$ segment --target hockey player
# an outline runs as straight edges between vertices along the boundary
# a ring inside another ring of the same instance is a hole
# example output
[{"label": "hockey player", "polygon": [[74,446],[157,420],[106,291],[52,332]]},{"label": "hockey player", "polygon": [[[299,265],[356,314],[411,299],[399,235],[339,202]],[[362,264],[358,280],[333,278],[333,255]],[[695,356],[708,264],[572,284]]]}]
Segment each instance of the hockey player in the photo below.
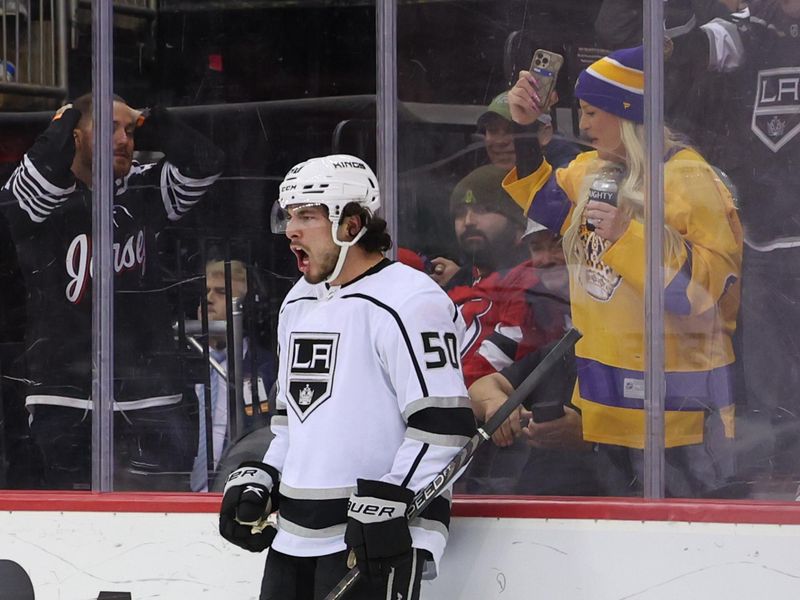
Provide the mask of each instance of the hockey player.
[{"label": "hockey player", "polygon": [[[134,110],[118,97],[113,102],[114,199],[101,198],[92,192],[93,125],[91,95],[86,95],[59,110],[4,186],[2,204],[13,235],[27,290],[26,362],[31,385],[25,402],[32,414],[32,434],[44,453],[47,487],[87,490],[91,482],[91,357],[92,321],[91,291],[92,201],[114,202],[115,340],[114,365],[115,432],[118,462],[129,472],[189,470],[194,450],[195,427],[184,406],[169,306],[161,292],[156,261],[156,234],[170,222],[177,221],[197,203],[220,174],[225,156],[208,140],[161,109],[146,112]],[[141,164],[133,159],[134,135],[147,137],[166,154],[156,163]]]},{"label": "hockey player", "polygon": [[[574,91],[582,110],[580,127],[596,150],[582,154],[566,168],[553,170],[543,157],[534,138],[528,148],[517,148],[517,167],[505,178],[504,187],[534,220],[563,235],[563,246],[570,272],[570,296],[573,322],[584,334],[576,349],[578,381],[571,401],[580,410],[583,438],[593,443],[618,470],[619,494],[640,494],[645,435],[643,290],[645,277],[643,107],[644,88],[643,51],[640,47],[618,51],[596,62],[580,74]],[[726,484],[733,471],[733,405],[731,379],[734,357],[731,339],[738,307],[742,244],[741,227],[729,192],[704,159],[665,131],[664,327],[666,384],[665,439],[666,494],[673,496],[693,496],[710,493]],[[533,122],[541,111],[534,78],[524,70],[508,97],[513,117],[522,125]]]},{"label": "hockey player", "polygon": [[[330,591],[348,570],[348,547],[365,577],[356,584],[350,599],[387,598],[407,600],[418,598],[422,571],[427,566],[434,575],[445,546],[449,520],[449,498],[438,496],[420,517],[408,522],[404,514],[414,495],[446,465],[476,430],[457,355],[464,324],[446,294],[425,274],[382,256],[391,244],[384,221],[374,215],[380,204],[377,180],[369,167],[355,156],[337,155],[310,159],[290,169],[280,188],[274,231],[284,229],[303,277],[284,299],[278,320],[279,366],[273,440],[261,463],[246,463],[229,477],[220,509],[220,533],[231,542],[254,552],[270,546],[262,583],[261,600],[314,599]],[[278,508],[277,528],[254,533],[250,525]]]}]

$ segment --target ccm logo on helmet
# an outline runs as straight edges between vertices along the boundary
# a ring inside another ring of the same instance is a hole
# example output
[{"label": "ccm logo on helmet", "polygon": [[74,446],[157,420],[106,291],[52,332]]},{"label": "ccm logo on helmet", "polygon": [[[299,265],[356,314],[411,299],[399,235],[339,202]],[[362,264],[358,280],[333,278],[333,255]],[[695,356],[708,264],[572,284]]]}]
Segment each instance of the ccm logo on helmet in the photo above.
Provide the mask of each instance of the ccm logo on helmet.
[{"label": "ccm logo on helmet", "polygon": [[287,184],[289,185],[284,185],[280,187],[280,191],[281,193],[289,191],[294,190],[298,187],[297,186],[296,184]]},{"label": "ccm logo on helmet", "polygon": [[356,168],[366,170],[366,166],[363,163],[351,161],[341,161],[339,162],[335,162],[331,164],[335,168]]},{"label": "ccm logo on helmet", "polygon": [[369,504],[365,502],[355,502],[349,499],[348,504],[348,512],[355,513],[360,513],[366,515],[371,515],[391,517],[393,516],[396,509],[393,507],[382,505]]}]

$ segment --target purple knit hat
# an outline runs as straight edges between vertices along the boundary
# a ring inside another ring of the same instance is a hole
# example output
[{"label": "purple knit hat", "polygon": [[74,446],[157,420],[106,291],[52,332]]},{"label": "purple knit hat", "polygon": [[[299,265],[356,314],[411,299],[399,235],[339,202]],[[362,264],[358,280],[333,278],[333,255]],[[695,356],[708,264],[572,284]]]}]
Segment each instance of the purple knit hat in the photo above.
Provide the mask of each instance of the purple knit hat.
[{"label": "purple knit hat", "polygon": [[618,50],[592,64],[580,73],[575,89],[575,96],[594,106],[619,117],[642,124],[644,116],[644,91],[643,46],[633,48]]}]

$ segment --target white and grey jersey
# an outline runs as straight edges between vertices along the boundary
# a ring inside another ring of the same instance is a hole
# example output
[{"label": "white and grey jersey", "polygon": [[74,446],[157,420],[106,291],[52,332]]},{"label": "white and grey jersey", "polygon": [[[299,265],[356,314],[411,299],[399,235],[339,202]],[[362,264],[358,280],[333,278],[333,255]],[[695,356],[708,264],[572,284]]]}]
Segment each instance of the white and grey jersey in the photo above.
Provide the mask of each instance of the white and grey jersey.
[{"label": "white and grey jersey", "polygon": [[[271,420],[275,436],[263,460],[281,471],[279,531],[273,545],[277,550],[296,556],[318,556],[343,550],[347,502],[359,478],[382,480],[418,491],[434,479],[476,430],[461,370],[458,350],[463,333],[463,321],[450,299],[427,275],[401,264],[385,260],[349,284],[338,288],[298,282],[284,300],[279,319],[279,365],[277,403],[278,415]],[[437,498],[410,526],[415,547],[430,550],[437,564],[447,542],[450,496]]]}]

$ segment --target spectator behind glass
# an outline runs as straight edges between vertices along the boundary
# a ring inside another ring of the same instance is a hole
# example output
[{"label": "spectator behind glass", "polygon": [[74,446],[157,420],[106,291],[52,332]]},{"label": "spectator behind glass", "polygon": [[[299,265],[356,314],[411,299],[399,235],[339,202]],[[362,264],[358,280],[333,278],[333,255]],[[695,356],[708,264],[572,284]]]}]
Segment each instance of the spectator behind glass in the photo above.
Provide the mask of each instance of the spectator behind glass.
[{"label": "spectator behind glass", "polygon": [[800,0],[760,1],[747,2],[747,8],[729,19],[715,19],[674,41],[674,50],[666,66],[682,72],[689,65],[698,65],[704,77],[717,77],[722,97],[718,103],[706,98],[699,110],[718,115],[717,143],[712,148],[717,166],[722,168],[735,185],[745,236],[742,287],[741,336],[744,401],[749,412],[746,424],[755,425],[751,439],[742,439],[742,478],[747,481],[765,474],[776,481],[796,481],[800,473],[800,405],[796,391],[800,385],[800,347],[797,336],[800,329],[800,204],[797,199],[800,188],[800,141],[797,115],[800,110]]},{"label": "spectator behind glass", "polygon": [[[277,365],[274,354],[256,343],[251,337],[245,336],[243,340],[242,364],[243,392],[242,420],[244,427],[237,437],[242,437],[254,429],[267,426],[269,422],[269,408],[267,394],[276,380]],[[213,459],[214,470],[219,465],[223,451],[237,440],[230,440],[229,405],[229,392],[227,382],[217,370],[213,368],[209,370],[211,397],[211,415]],[[224,261],[212,260],[206,266],[207,313],[209,322],[227,321],[227,303]],[[194,389],[199,401],[199,423],[198,452],[195,458],[191,478],[191,490],[196,491],[208,491],[205,384],[197,384]],[[238,260],[231,260],[231,298],[237,298],[246,306],[245,298],[248,291],[246,264]],[[210,356],[227,372],[228,362],[227,335],[210,335],[209,342]],[[198,320],[203,318],[198,307]],[[253,378],[254,361],[256,373]]]},{"label": "spectator behind glass", "polygon": [[[581,73],[574,91],[582,109],[580,128],[596,150],[582,154],[566,168],[554,170],[543,157],[534,139],[528,148],[517,147],[517,168],[504,180],[504,186],[531,218],[564,235],[563,246],[570,272],[570,294],[574,324],[584,335],[576,347],[578,381],[571,401],[581,412],[582,439],[594,443],[612,469],[603,475],[613,495],[640,494],[643,478],[643,448],[645,440],[643,291],[645,277],[643,107],[644,80],[642,47],[622,50],[596,62]],[[734,410],[731,385],[734,357],[731,339],[738,309],[742,243],[741,228],[728,190],[698,153],[678,143],[669,130],[665,131],[665,360],[666,382],[665,415],[665,465],[666,493],[671,496],[696,496],[712,494],[728,482],[733,473],[732,443]],[[540,113],[534,78],[523,70],[509,96],[513,118],[522,125],[532,123]],[[618,191],[615,205],[602,201],[599,182],[615,177]]]},{"label": "spectator behind glass", "polygon": [[487,155],[491,164],[509,171],[515,166],[514,136],[522,134],[535,135],[538,139],[542,151],[550,164],[556,167],[566,166],[580,151],[577,145],[555,137],[551,117],[546,114],[541,114],[531,127],[523,128],[512,122],[508,104],[508,92],[503,92],[494,98],[477,122],[479,131],[483,132]]},{"label": "spectator behind glass", "polygon": [[[475,170],[457,185],[451,197],[451,213],[454,217],[454,228],[465,260],[463,265],[449,281],[445,289],[463,317],[467,330],[460,352],[464,377],[468,385],[479,377],[506,367],[519,357],[535,349],[550,339],[559,338],[563,330],[563,321],[553,329],[536,323],[529,304],[528,292],[539,284],[537,271],[531,261],[525,261],[528,249],[523,237],[529,224],[519,208],[501,187],[504,170],[487,164]],[[540,253],[537,259],[543,263],[549,260]]]},{"label": "spectator behind glass", "polygon": [[[513,339],[515,332],[527,341],[518,345],[523,351],[495,364],[497,371],[477,379],[470,388],[473,411],[479,421],[486,422],[497,410],[520,380],[506,372],[510,370],[524,378],[536,364],[527,369],[528,356],[539,355],[538,349],[558,338],[572,325],[569,310],[569,276],[561,245],[561,237],[530,219],[522,242],[527,245],[531,258],[514,271],[530,270],[532,284],[524,293],[529,318],[519,331],[501,321],[479,350],[491,357],[504,357],[495,341],[501,331]],[[586,488],[566,487],[555,482],[560,481],[555,472],[564,469],[571,471],[579,465],[556,460],[552,470],[520,477],[526,463],[553,462],[545,451],[532,451],[520,434],[519,420],[530,416],[526,413],[517,419],[512,432],[507,421],[493,438],[494,445],[486,444],[481,447],[460,481],[460,491],[477,494],[547,493],[553,494],[590,493]],[[572,359],[569,374],[552,374],[549,379],[562,378],[561,389],[571,388],[574,381],[574,359]],[[572,481],[572,473],[565,481]]]},{"label": "spectator behind glass", "polygon": [[[642,43],[643,5],[642,0],[603,0],[594,27],[598,41],[603,48],[617,49],[635,46]],[[665,31],[670,38],[684,34],[696,26],[707,22],[717,17],[724,18],[739,8],[740,0],[665,0],[664,5]]]},{"label": "spectator behind glass", "polygon": [[[715,144],[731,145],[728,135],[729,124],[718,107],[729,101],[730,92],[718,78],[706,70],[703,60],[678,61],[668,60],[665,65],[663,94],[665,122],[671,129],[687,136],[709,162],[717,166],[717,157],[711,150]],[[672,43],[681,44],[685,35],[697,30],[698,26],[716,18],[731,20],[731,13],[739,8],[740,0],[667,0],[664,4],[665,34],[667,38],[665,45],[668,57]],[[612,49],[632,47],[642,43],[643,4],[641,0],[604,0],[595,23],[595,30],[601,47]]]},{"label": "spectator behind glass", "polygon": [[[222,171],[224,156],[210,141],[163,110],[136,111],[118,97],[113,101],[114,237],[114,371],[116,488],[185,487],[185,481],[169,478],[168,473],[189,471],[196,448],[193,395],[183,380],[171,323],[172,313],[159,276],[156,234],[172,222],[179,220],[199,202]],[[27,288],[26,359],[30,384],[25,402],[32,415],[31,432],[44,453],[46,487],[58,489],[88,489],[91,483],[92,339],[91,247],[93,201],[113,202],[111,198],[98,198],[92,191],[93,128],[91,95],[86,95],[59,110],[3,188],[3,204]],[[153,164],[139,164],[134,158],[134,137],[148,140],[166,155]],[[153,473],[163,474],[156,485]]]},{"label": "spectator behind glass", "polygon": [[519,208],[501,187],[506,170],[492,165],[485,165],[474,170],[457,184],[450,196],[450,212],[459,249],[461,265],[442,256],[431,260],[433,267],[432,278],[446,289],[461,285],[470,285],[501,268],[508,268],[525,260],[525,250],[520,241],[526,226],[526,219]]},{"label": "spectator behind glass", "polygon": [[[554,135],[551,116],[542,114],[533,125],[525,128],[519,126],[512,121],[508,106],[507,92],[503,92],[492,100],[477,122],[478,131],[483,134],[485,149],[490,164],[507,172],[515,165],[514,137],[518,135],[535,135],[550,163],[557,166],[566,166],[580,151],[579,147]],[[434,229],[438,234],[435,246],[442,248],[442,252],[425,256],[408,248],[398,248],[398,260],[410,266],[433,274],[435,280],[444,286],[458,268],[458,264],[451,259],[453,255],[450,250],[442,247],[442,243],[452,237],[449,233],[441,233],[439,212],[435,211],[437,216],[422,220],[430,227],[435,223]],[[438,257],[430,260],[430,256]]]}]

